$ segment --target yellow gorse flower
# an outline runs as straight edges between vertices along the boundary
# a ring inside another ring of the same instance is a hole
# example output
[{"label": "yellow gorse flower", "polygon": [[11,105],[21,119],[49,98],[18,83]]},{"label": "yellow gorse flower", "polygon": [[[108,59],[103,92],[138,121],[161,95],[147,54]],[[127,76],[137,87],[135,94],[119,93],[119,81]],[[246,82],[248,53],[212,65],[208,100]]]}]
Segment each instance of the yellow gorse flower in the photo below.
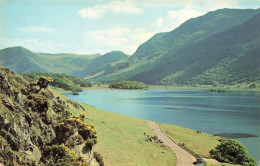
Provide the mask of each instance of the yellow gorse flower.
[{"label": "yellow gorse flower", "polygon": [[41,78],[47,80],[49,82],[53,82],[53,79],[49,77],[41,76]]}]

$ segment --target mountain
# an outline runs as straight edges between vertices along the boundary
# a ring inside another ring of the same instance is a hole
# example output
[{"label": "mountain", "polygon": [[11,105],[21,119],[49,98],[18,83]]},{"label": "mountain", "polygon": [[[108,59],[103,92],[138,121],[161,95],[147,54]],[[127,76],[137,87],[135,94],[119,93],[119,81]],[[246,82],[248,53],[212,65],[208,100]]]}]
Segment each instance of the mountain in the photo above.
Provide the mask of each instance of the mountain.
[{"label": "mountain", "polygon": [[88,78],[99,81],[134,80],[140,81],[151,84],[199,84],[226,83],[232,83],[250,80],[259,79],[259,68],[257,64],[259,61],[259,43],[259,17],[260,9],[253,10],[249,9],[244,10],[240,9],[220,9],[196,18],[190,19],[174,30],[170,32],[156,34],[149,40],[140,46],[134,54],[127,59],[122,60],[115,63],[108,64]]},{"label": "mountain", "polygon": [[12,70],[16,72],[22,73],[29,72],[51,72],[64,73],[68,73],[76,69],[80,70],[84,68],[83,65],[88,64],[91,59],[91,58],[95,57],[100,56],[99,54],[95,55],[87,55],[65,54],[52,54],[38,53],[34,53],[27,49],[22,47],[11,47],[1,50],[0,51],[0,65],[1,65]]},{"label": "mountain", "polygon": [[110,63],[118,61],[124,59],[128,57],[126,54],[121,51],[114,51],[107,53],[101,56],[99,56],[95,58],[88,64],[86,68],[80,71],[75,71],[70,74],[77,76],[82,77],[90,75],[98,70],[105,65]]},{"label": "mountain", "polygon": [[8,48],[1,50],[0,51],[0,65],[5,66],[5,67],[15,71],[18,71],[22,73],[27,72],[46,72],[47,70],[38,65],[38,62],[40,62],[43,60],[39,57],[35,56],[36,55],[32,52],[22,47],[10,47],[12,48]]},{"label": "mountain", "polygon": [[0,51],[0,65],[20,73],[31,72],[45,72],[60,73],[64,73],[71,74],[79,76],[86,76],[94,72],[102,66],[112,62],[115,62],[122,59],[127,58],[127,55],[120,51],[115,51],[108,53],[104,55],[97,54],[89,55],[82,55],[66,53],[60,54],[36,53],[34,53],[27,49],[22,47],[11,47],[1,50]]},{"label": "mountain", "polygon": [[97,153],[92,151],[92,147],[97,143],[97,138],[95,125],[85,123],[86,117],[85,113],[80,113],[80,116],[73,116],[72,113],[75,109],[83,112],[86,110],[81,105],[71,100],[62,98],[55,92],[48,89],[48,85],[52,80],[51,78],[42,76],[36,83],[29,79],[4,68],[0,67],[0,99],[0,165],[40,165],[44,166],[55,165],[88,165],[95,166],[104,165],[102,157]]}]

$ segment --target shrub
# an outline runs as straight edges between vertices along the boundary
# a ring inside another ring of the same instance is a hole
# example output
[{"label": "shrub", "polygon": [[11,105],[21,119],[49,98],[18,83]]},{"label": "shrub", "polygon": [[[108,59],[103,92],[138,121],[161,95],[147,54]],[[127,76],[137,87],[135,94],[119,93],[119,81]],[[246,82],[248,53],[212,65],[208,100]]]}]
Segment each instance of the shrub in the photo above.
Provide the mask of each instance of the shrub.
[{"label": "shrub", "polygon": [[52,78],[43,76],[41,76],[37,83],[37,85],[39,85],[41,89],[43,88],[47,88],[49,83],[53,82]]},{"label": "shrub", "polygon": [[75,135],[77,136],[70,137],[65,143],[66,146],[70,148],[72,148],[76,146],[77,145],[79,145],[83,143],[84,141],[81,135]]},{"label": "shrub", "polygon": [[66,166],[77,166],[75,165],[82,166],[87,166],[87,162],[84,158],[77,155],[74,151],[62,144],[63,145],[54,145],[45,147],[45,148],[43,151],[41,161],[42,161],[46,164],[45,165]]},{"label": "shrub", "polygon": [[100,166],[104,166],[104,161],[102,156],[100,156],[102,155],[96,152],[94,152],[94,156],[97,161],[100,165]]},{"label": "shrub", "polygon": [[86,117],[86,115],[83,111],[82,113],[81,111],[80,116],[81,121],[84,121]]},{"label": "shrub", "polygon": [[240,164],[246,166],[252,166],[256,165],[256,163],[253,158],[249,155],[247,150],[246,147],[239,142],[235,140],[231,139],[227,139],[222,142],[216,148],[211,150],[210,153],[212,157],[221,162],[224,162],[234,164]]},{"label": "shrub", "polygon": [[84,150],[83,148],[84,152],[87,152],[93,149],[91,148],[97,143],[97,139],[95,138],[90,138],[92,139],[88,139],[85,143]]},{"label": "shrub", "polygon": [[249,87],[251,89],[256,88],[256,86],[257,88],[256,83],[252,83]]},{"label": "shrub", "polygon": [[141,82],[135,81],[118,81],[120,82],[115,82],[109,85],[109,88],[122,89],[148,89],[148,85],[145,84]]},{"label": "shrub", "polygon": [[94,125],[92,124],[87,124],[77,116],[73,116],[70,118],[66,119],[61,123],[57,127],[55,131],[56,131],[57,140],[61,143],[64,143],[70,136],[74,134],[76,130],[78,131],[79,135],[81,135],[84,140],[90,139],[93,138],[97,138],[96,134],[96,130]]}]

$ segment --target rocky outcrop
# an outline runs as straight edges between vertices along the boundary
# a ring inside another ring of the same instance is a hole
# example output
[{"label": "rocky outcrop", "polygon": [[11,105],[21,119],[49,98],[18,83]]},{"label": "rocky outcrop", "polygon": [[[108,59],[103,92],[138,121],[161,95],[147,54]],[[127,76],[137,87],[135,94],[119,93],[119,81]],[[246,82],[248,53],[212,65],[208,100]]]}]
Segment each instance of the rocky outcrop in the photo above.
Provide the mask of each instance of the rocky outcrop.
[{"label": "rocky outcrop", "polygon": [[0,162],[6,166],[21,165],[75,165],[90,165],[94,166],[103,165],[103,161],[100,163],[100,157],[97,157],[96,153],[91,152],[93,145],[97,143],[96,131],[93,125],[85,123],[86,115],[83,113],[78,116],[72,116],[70,110],[70,106],[84,111],[84,107],[73,101],[64,101],[58,96],[56,96],[47,88],[52,79],[48,77],[42,77],[35,83],[31,80],[9,70],[0,67],[0,153]]}]

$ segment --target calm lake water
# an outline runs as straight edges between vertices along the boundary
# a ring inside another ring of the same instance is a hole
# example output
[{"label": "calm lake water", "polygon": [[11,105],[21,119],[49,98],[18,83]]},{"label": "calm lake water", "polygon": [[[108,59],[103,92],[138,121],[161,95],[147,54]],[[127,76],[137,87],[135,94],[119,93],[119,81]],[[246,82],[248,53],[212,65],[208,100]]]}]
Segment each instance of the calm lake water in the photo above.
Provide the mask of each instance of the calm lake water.
[{"label": "calm lake water", "polygon": [[248,148],[251,155],[258,161],[260,158],[260,92],[252,92],[236,91],[225,93],[216,93],[205,90],[85,90],[77,96],[68,93],[64,95],[74,100],[85,103],[110,112],[128,115],[134,117],[162,122],[176,125],[213,134],[217,134],[226,136],[237,139],[241,142]]}]

